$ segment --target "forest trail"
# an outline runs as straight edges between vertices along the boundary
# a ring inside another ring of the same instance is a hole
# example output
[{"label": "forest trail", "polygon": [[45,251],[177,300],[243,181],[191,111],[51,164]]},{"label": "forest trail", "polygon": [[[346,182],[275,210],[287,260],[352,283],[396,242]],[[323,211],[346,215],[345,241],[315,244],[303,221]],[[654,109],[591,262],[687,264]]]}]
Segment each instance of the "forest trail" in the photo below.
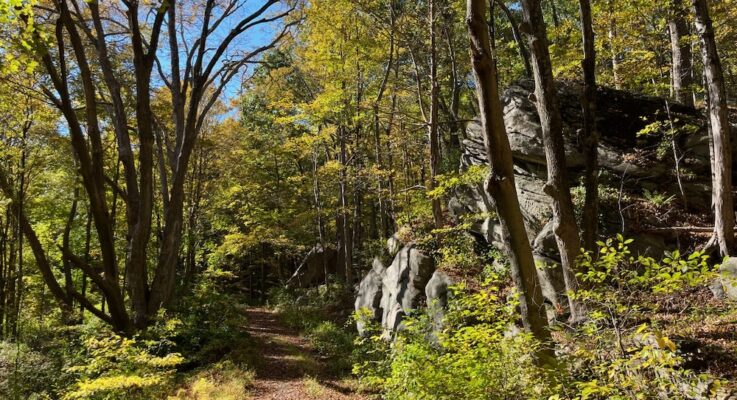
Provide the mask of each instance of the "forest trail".
[{"label": "forest trail", "polygon": [[357,400],[365,398],[329,370],[328,365],[318,359],[311,350],[307,339],[301,336],[298,331],[288,327],[281,321],[275,312],[266,308],[251,308],[246,311],[248,319],[248,333],[252,336],[255,355],[255,377],[249,393],[254,400],[302,400],[315,399],[338,400]]}]

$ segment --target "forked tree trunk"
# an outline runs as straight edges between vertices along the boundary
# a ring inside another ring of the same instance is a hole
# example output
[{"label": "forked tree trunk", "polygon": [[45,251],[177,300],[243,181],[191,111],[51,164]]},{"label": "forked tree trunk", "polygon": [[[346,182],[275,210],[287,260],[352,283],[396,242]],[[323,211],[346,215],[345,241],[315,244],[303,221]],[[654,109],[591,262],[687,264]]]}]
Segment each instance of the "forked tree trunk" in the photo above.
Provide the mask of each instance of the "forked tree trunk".
[{"label": "forked tree trunk", "polygon": [[688,25],[686,19],[686,11],[683,6],[682,0],[671,0],[670,15],[668,23],[671,43],[672,65],[672,90],[674,99],[680,103],[689,106],[693,106],[692,85],[691,44],[686,39],[689,33]]},{"label": "forked tree trunk", "polygon": [[594,32],[592,26],[591,7],[590,0],[579,0],[580,16],[583,38],[583,51],[584,57],[582,63],[584,86],[581,101],[583,116],[583,134],[580,141],[583,146],[583,151],[585,158],[585,176],[584,180],[585,196],[582,220],[582,235],[584,249],[588,251],[594,251],[598,232],[598,156],[597,152],[598,144],[598,134],[596,126],[596,78],[595,74],[596,56]]},{"label": "forked tree trunk", "polygon": [[734,226],[735,222],[732,193],[732,167],[730,137],[730,124],[728,120],[728,113],[722,66],[718,54],[712,25],[706,0],[691,0],[695,14],[695,26],[701,44],[705,78],[708,98],[708,106],[710,129],[713,152],[712,173],[712,193],[715,218],[715,234],[722,255],[732,255],[734,243]]},{"label": "forked tree trunk", "polygon": [[[542,129],[543,142],[546,156],[548,179],[543,190],[552,198],[552,220],[561,259],[562,268],[567,291],[575,293],[578,289],[574,272],[575,264],[581,246],[567,175],[562,125],[548,47],[547,33],[540,2],[539,0],[521,0],[524,18],[523,33],[527,34],[531,51],[535,83],[535,96]],[[582,316],[582,306],[569,295],[571,319],[576,320]]]},{"label": "forked tree trunk", "polygon": [[507,254],[509,258],[513,278],[520,293],[520,306],[523,324],[543,345],[538,352],[538,359],[543,362],[551,362],[554,358],[554,352],[550,346],[551,338],[547,323],[546,310],[530,245],[519,204],[515,182],[511,149],[504,125],[501,103],[499,99],[496,66],[490,43],[488,28],[485,19],[486,9],[484,0],[467,0],[467,21],[470,40],[470,50],[487,157],[492,170],[485,188],[491,196],[498,214]]}]

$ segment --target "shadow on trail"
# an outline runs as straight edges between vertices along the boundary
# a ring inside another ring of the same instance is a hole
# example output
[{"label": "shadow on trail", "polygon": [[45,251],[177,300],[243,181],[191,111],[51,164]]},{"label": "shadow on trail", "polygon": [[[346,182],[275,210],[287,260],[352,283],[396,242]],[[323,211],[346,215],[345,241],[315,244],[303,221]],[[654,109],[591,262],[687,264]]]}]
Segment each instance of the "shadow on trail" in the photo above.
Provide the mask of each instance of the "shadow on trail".
[{"label": "shadow on trail", "polygon": [[[262,308],[252,308],[245,311],[248,319],[247,331],[251,337],[254,355],[254,370],[255,376],[251,391],[252,399],[296,400],[313,399],[363,399],[364,397],[356,393],[342,382],[328,367],[316,359],[308,342],[299,332],[284,325],[273,311]],[[316,389],[307,389],[308,381],[315,382],[320,386]]]}]

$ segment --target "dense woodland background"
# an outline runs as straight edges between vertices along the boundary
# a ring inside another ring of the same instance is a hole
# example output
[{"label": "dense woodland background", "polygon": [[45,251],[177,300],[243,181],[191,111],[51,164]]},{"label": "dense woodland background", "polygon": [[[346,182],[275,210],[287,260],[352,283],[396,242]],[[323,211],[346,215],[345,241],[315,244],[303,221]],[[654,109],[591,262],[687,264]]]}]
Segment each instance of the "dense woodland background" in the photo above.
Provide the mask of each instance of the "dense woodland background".
[{"label": "dense woodland background", "polygon": [[[369,398],[410,399],[733,399],[737,374],[737,268],[735,264],[732,137],[737,92],[737,2],[731,0],[181,0],[1,0],[0,13],[0,399],[124,399]],[[538,115],[540,151],[546,164],[552,262],[564,285],[557,303],[544,299],[532,244],[535,238],[514,185],[521,173],[507,135],[508,94],[522,91]],[[362,278],[397,262],[399,248],[416,251],[452,283],[440,311],[432,305],[403,310],[400,330],[353,303],[366,294]],[[602,171],[596,147],[626,130],[632,141],[619,140],[618,157],[645,170],[659,166],[673,185],[645,185]],[[484,192],[490,209],[458,215],[454,206],[471,187]],[[706,169],[696,171],[689,145],[704,134]],[[640,108],[622,117],[603,117],[626,101]],[[690,195],[695,184],[706,189],[705,207]],[[499,243],[477,227],[498,223]],[[474,144],[484,166],[464,163]],[[655,237],[662,247],[654,254],[638,251]],[[569,142],[583,161],[572,173]],[[623,121],[645,109],[638,129]]]}]

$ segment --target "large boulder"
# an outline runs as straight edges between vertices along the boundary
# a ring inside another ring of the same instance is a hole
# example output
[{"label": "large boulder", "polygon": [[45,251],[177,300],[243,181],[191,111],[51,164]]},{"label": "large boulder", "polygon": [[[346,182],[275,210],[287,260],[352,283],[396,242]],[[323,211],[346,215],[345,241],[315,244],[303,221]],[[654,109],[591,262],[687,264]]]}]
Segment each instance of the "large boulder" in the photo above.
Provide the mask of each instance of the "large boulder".
[{"label": "large boulder", "polygon": [[[382,292],[382,282],[386,269],[379,258],[374,258],[372,267],[364,278],[361,280],[354,306],[356,311],[368,310],[369,316],[373,322],[380,322],[383,315],[381,306]],[[359,334],[363,336],[365,329],[365,321],[357,320],[357,329]]]},{"label": "large boulder", "polygon": [[335,249],[328,247],[324,249],[319,243],[310,250],[294,273],[287,282],[287,286],[306,287],[314,286],[325,283],[326,277],[337,274],[338,254]]},{"label": "large boulder", "polygon": [[397,331],[404,317],[411,311],[421,306],[424,294],[424,290],[433,273],[435,268],[433,259],[425,255],[413,245],[409,244],[405,246],[396,254],[390,266],[386,269],[382,281],[382,296],[380,305],[383,313],[382,318],[382,325],[386,331]]}]

